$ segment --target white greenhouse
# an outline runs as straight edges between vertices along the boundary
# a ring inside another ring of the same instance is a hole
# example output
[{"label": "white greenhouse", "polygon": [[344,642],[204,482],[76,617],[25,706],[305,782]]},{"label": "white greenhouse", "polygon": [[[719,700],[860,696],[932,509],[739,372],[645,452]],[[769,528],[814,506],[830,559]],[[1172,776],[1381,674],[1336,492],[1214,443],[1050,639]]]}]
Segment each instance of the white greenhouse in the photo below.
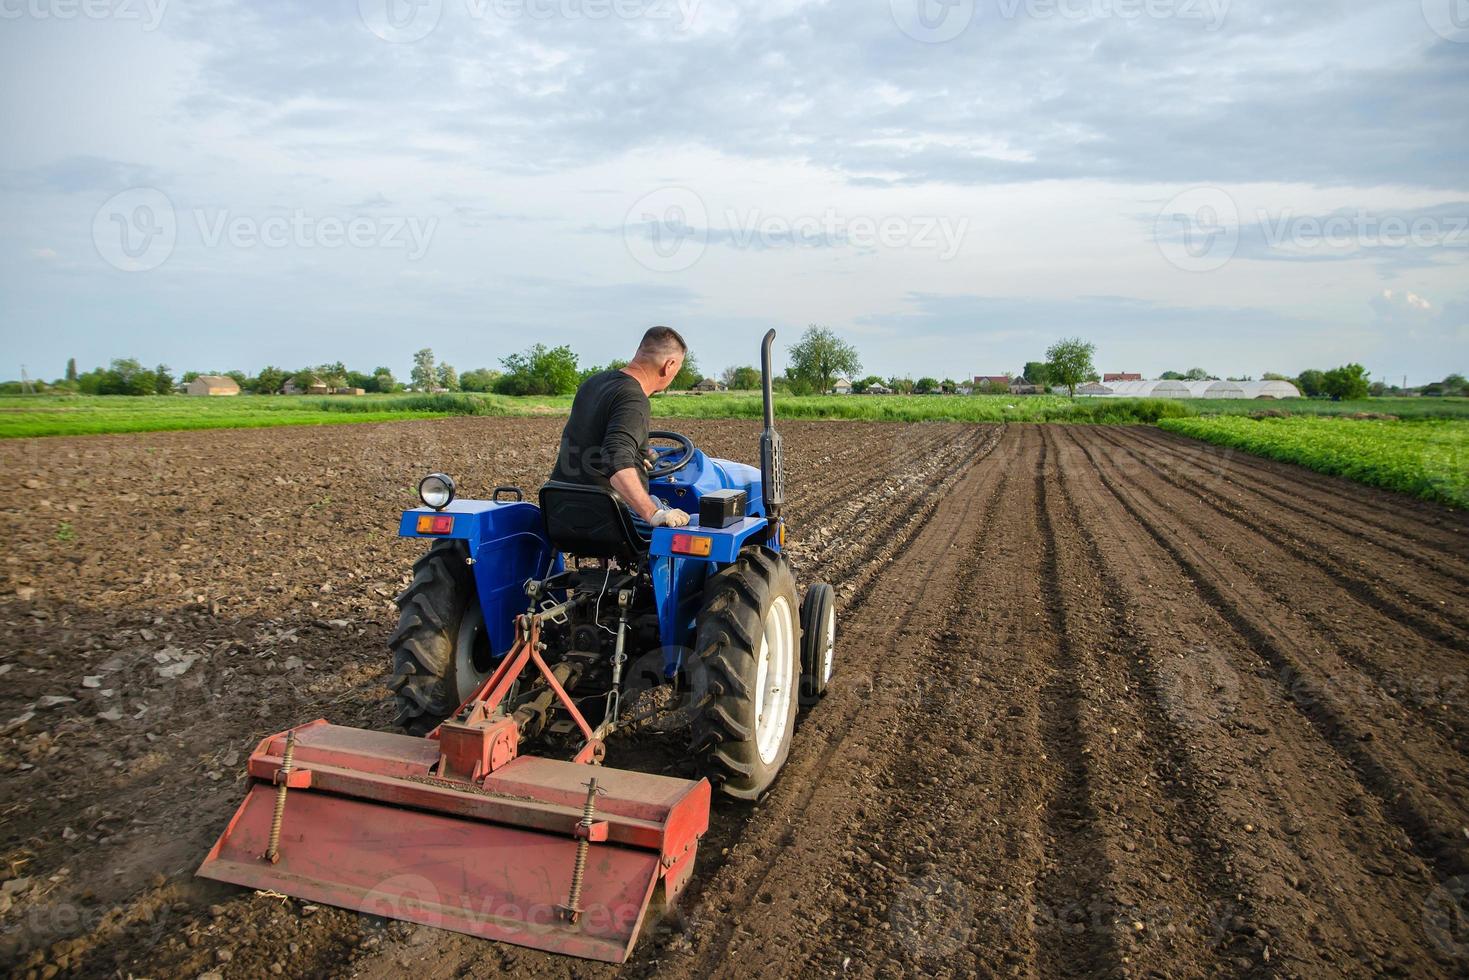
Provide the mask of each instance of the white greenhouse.
[{"label": "white greenhouse", "polygon": [[1236,382],[1215,380],[1202,380],[1186,382],[1194,398],[1209,399],[1245,399],[1247,396],[1241,384]]},{"label": "white greenhouse", "polygon": [[1242,386],[1245,393],[1244,397],[1251,399],[1282,400],[1289,399],[1300,399],[1302,395],[1295,385],[1286,381],[1254,381],[1244,383]]}]

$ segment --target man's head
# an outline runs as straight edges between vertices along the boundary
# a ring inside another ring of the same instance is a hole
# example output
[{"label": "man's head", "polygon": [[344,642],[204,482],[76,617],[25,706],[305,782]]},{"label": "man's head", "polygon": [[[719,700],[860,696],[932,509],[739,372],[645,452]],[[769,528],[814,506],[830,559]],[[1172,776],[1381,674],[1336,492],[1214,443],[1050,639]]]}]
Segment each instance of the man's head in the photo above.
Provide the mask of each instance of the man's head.
[{"label": "man's head", "polygon": [[649,329],[643,336],[633,362],[647,378],[647,383],[651,388],[650,393],[666,390],[670,386],[682,367],[688,346],[677,331],[665,326],[656,326]]}]

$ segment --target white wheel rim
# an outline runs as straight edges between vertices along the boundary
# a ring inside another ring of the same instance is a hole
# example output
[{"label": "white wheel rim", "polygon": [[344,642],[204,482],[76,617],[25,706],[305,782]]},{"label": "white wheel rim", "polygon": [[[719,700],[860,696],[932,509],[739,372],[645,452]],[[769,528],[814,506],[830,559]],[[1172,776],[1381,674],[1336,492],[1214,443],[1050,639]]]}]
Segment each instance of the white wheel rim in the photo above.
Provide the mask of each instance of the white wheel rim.
[{"label": "white wheel rim", "polygon": [[488,678],[492,670],[479,671],[474,664],[474,649],[476,637],[485,631],[482,611],[477,603],[473,603],[467,610],[461,621],[458,631],[455,654],[455,684],[457,700],[456,705],[461,704]]},{"label": "white wheel rim", "polygon": [[795,639],[790,605],[785,596],[778,596],[771,604],[764,621],[757,658],[757,672],[755,692],[756,746],[762,762],[769,765],[774,763],[785,739],[792,703],[792,680],[795,668]]},{"label": "white wheel rim", "polygon": [[823,633],[823,644],[821,652],[821,669],[823,688],[830,680],[833,672],[834,660],[835,626],[835,615],[834,608],[828,608],[825,618]]}]

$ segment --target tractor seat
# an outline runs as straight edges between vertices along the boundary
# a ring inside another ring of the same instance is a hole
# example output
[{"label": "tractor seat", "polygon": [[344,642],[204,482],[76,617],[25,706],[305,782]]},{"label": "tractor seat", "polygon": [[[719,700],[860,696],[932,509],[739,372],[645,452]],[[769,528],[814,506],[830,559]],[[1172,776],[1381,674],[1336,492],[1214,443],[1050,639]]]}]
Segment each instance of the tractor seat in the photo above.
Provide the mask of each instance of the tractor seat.
[{"label": "tractor seat", "polygon": [[625,562],[636,562],[647,554],[648,541],[639,531],[632,515],[616,492],[602,487],[556,481],[549,481],[539,490],[539,500],[546,534],[555,550],[585,558],[604,559],[616,558]]}]

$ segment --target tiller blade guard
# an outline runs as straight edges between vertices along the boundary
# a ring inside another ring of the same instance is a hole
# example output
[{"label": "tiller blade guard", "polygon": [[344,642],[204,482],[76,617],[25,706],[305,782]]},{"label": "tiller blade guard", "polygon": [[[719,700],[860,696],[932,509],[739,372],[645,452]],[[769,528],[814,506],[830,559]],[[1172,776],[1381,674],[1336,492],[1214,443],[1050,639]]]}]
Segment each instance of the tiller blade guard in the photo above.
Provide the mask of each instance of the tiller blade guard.
[{"label": "tiller blade guard", "polygon": [[517,755],[514,723],[491,709],[498,693],[530,662],[550,674],[535,652],[534,622],[525,630],[531,642],[520,644],[474,698],[429,738],[360,730],[317,721],[263,740],[249,759],[247,796],[198,870],[206,878],[549,951],[617,963],[626,961],[660,881],[670,904],[690,879],[699,840],[709,827],[710,784],[598,766],[602,741],[593,736],[575,762]]}]

